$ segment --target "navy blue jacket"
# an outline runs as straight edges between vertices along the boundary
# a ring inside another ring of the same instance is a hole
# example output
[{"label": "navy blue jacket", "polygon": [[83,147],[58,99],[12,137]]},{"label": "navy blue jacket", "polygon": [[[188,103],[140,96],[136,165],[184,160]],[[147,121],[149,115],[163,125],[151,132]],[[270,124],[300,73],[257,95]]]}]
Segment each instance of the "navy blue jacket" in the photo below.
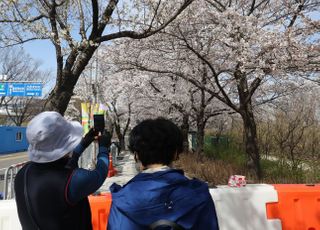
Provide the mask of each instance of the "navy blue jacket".
[{"label": "navy blue jacket", "polygon": [[208,230],[218,230],[218,224],[214,204],[209,192],[207,184],[196,179],[191,179],[186,178],[181,170],[169,169],[171,170],[160,171],[152,173],[140,173],[122,187],[114,183],[110,188],[112,195],[112,201],[107,230],[137,230],[148,229],[149,225],[158,220],[163,219],[172,221],[180,225],[186,229],[199,230],[205,229]]}]

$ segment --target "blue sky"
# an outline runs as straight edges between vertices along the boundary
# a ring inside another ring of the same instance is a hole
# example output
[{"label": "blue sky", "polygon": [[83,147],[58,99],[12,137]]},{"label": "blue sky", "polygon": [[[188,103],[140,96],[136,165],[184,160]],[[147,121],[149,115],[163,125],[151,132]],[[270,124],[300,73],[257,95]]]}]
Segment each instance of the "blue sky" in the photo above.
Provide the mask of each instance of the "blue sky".
[{"label": "blue sky", "polygon": [[38,61],[41,63],[40,68],[44,71],[45,71],[49,70],[51,74],[52,78],[45,86],[44,84],[43,92],[43,96],[44,96],[49,93],[54,86],[55,85],[56,75],[56,67],[55,50],[53,44],[48,40],[38,40],[34,41],[31,41],[24,44],[23,45],[24,48],[26,52],[30,54],[30,55],[33,59]]},{"label": "blue sky", "polygon": [[55,73],[56,69],[55,50],[53,44],[48,40],[36,40],[38,41],[33,41],[25,43],[23,46],[26,52],[30,54],[32,58],[41,62],[41,69],[46,70],[50,69],[52,73]]}]

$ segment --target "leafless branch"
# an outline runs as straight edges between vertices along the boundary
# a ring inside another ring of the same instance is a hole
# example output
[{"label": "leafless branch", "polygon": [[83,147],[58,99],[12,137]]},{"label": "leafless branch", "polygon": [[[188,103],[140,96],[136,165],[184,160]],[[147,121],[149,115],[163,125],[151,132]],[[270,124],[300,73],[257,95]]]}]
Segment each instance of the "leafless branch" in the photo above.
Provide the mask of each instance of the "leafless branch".
[{"label": "leafless branch", "polygon": [[0,23],[31,23],[39,20],[45,17],[44,15],[40,15],[29,19],[16,19],[12,20],[8,19],[0,19]]},{"label": "leafless branch", "polygon": [[48,40],[49,38],[50,37],[45,37],[41,38],[37,37],[34,37],[30,38],[23,40],[18,41],[12,44],[1,46],[0,45],[0,49],[3,48],[7,48],[19,45],[26,43],[30,41],[39,40]]}]

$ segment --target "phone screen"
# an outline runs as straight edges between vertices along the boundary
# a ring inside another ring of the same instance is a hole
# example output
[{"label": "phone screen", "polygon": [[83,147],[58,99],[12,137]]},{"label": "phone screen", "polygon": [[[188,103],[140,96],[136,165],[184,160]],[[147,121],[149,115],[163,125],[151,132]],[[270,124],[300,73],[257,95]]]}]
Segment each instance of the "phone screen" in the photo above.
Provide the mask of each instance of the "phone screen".
[{"label": "phone screen", "polygon": [[95,131],[100,132],[102,132],[104,130],[105,126],[104,115],[100,115],[101,114],[97,115],[94,115],[94,127]]}]

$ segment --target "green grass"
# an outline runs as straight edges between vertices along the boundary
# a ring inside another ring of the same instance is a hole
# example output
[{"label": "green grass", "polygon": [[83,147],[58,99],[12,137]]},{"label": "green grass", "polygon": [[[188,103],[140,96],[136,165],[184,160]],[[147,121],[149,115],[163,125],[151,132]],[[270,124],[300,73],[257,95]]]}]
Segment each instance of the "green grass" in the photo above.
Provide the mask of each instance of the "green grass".
[{"label": "green grass", "polygon": [[306,179],[305,173],[301,168],[293,169],[292,168],[288,163],[284,163],[279,161],[272,161],[264,159],[262,160],[261,161],[261,166],[263,170],[264,176],[264,180],[269,183],[305,183]]},{"label": "green grass", "polygon": [[[274,161],[263,159],[261,161],[261,165],[263,172],[264,177],[263,181],[266,183],[315,183],[320,181],[320,164],[317,164],[309,170],[304,170],[300,167],[295,169],[292,168],[289,163],[285,163],[282,161]],[[235,165],[242,168],[246,167],[247,158],[246,153],[229,139],[229,142],[213,143],[211,138],[207,136],[205,138],[204,149],[205,155],[211,159],[218,160]]]},{"label": "green grass", "polygon": [[212,143],[209,138],[210,137],[206,137],[204,145],[204,149],[205,155],[209,157],[210,158],[224,161],[235,164],[241,166],[245,165],[247,157],[244,151],[240,149],[234,144],[230,141],[228,143],[224,142],[216,144],[212,144]]}]

